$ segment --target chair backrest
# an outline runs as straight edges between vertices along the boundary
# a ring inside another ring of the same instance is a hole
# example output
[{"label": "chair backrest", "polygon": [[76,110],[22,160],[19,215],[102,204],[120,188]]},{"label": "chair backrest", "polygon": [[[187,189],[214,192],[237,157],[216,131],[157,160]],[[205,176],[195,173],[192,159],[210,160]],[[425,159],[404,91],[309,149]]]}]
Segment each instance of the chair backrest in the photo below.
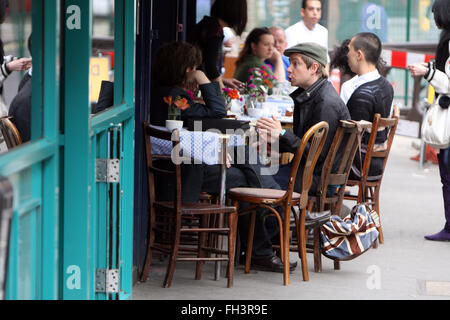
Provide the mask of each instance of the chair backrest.
[{"label": "chair backrest", "polygon": [[[383,163],[382,170],[379,177],[375,180],[381,182],[382,178],[394,137],[398,123],[399,119],[399,111],[398,107],[394,106],[394,112],[392,118],[381,118],[380,114],[375,114],[371,129],[366,153],[363,165],[361,172],[361,180],[363,187],[368,180],[370,167],[371,167],[372,159],[377,158],[383,158]],[[377,133],[383,130],[388,130],[387,139],[383,146],[377,146],[376,143]]]},{"label": "chair backrest", "polygon": [[[174,182],[174,190],[173,198],[176,203],[177,212],[181,210],[181,169],[178,161],[173,162],[171,157],[179,155],[180,139],[179,131],[177,130],[170,132],[158,129],[154,127],[147,122],[143,122],[144,138],[144,142],[146,150],[147,168],[150,208],[152,208],[153,204],[156,200],[155,189],[155,175],[160,175],[172,179]],[[152,154],[152,138],[168,141],[172,141],[172,149],[170,154]],[[165,163],[172,163],[174,169],[163,168],[159,168],[154,164],[155,160],[166,160]]]},{"label": "chair backrest", "polygon": [[320,183],[317,189],[317,194],[313,196],[317,197],[317,211],[324,211],[326,203],[331,205],[332,213],[338,215],[344,198],[345,188],[351,168],[358,146],[358,137],[363,129],[368,129],[372,126],[369,122],[356,124],[357,123],[345,120],[341,120],[340,125],[337,129],[331,145],[324,163]]},{"label": "chair backrest", "polygon": [[15,125],[11,122],[10,117],[2,117],[4,118],[0,118],[0,128],[1,134],[8,150],[22,144],[22,140],[19,132]]},{"label": "chair backrest", "polygon": [[302,158],[305,158],[302,174],[302,190],[300,203],[299,205],[301,209],[306,208],[308,201],[308,193],[312,183],[314,169],[327,137],[329,127],[327,122],[323,121],[311,127],[303,136],[294,158],[288,184],[287,197],[288,202],[290,202],[294,188],[296,177]]}]

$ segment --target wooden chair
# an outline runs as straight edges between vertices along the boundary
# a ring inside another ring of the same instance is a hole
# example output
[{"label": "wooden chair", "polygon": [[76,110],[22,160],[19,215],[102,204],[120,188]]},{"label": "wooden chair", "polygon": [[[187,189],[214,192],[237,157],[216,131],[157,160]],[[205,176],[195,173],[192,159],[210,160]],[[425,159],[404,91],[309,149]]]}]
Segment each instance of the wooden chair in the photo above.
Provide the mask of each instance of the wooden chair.
[{"label": "wooden chair", "polygon": [[0,118],[0,130],[3,137],[4,143],[5,143],[8,150],[22,144],[22,140],[19,132],[15,125],[11,122],[10,117],[2,117],[4,118]]},{"label": "wooden chair", "polygon": [[[196,261],[196,279],[200,279],[204,261],[228,261],[227,273],[228,277],[228,288],[233,286],[234,251],[237,226],[237,215],[235,207],[209,203],[185,203],[181,202],[181,171],[180,164],[174,164],[171,160],[171,155],[153,155],[151,151],[151,137],[171,141],[174,149],[173,156],[178,154],[180,139],[178,130],[174,130],[173,133],[156,129],[148,123],[144,122],[145,143],[147,160],[149,191],[149,225],[146,262],[140,280],[145,283],[149,273],[153,250],[170,256],[163,287],[170,287],[172,280],[176,261]],[[173,201],[158,202],[155,197],[155,185],[154,178],[157,174],[174,181]],[[207,234],[220,234],[228,237],[228,250],[214,247],[208,247]],[[223,215],[227,217],[228,223],[227,227],[217,227],[209,222],[209,217],[215,215]],[[181,241],[182,235],[197,234],[198,244],[193,246]],[[159,159],[171,164],[172,169],[161,168]],[[210,253],[222,254],[227,255],[215,258],[210,257]],[[187,254],[187,257],[178,257],[183,254]]]},{"label": "wooden chair", "polygon": [[[253,244],[254,229],[256,216],[256,210],[260,208],[266,208],[275,216],[278,222],[280,231],[280,247],[281,259],[284,264],[283,280],[285,285],[289,285],[289,263],[290,219],[291,211],[293,206],[298,206],[301,211],[298,228],[298,233],[301,240],[299,246],[301,249],[300,255],[302,262],[302,274],[305,281],[309,280],[306,257],[305,230],[305,217],[308,198],[308,192],[312,183],[313,173],[315,165],[325,142],[328,131],[328,124],[325,122],[320,122],[308,130],[302,139],[295,156],[290,174],[288,187],[286,191],[281,190],[250,188],[236,188],[229,190],[228,197],[232,200],[235,207],[238,208],[240,202],[250,203],[249,207],[242,210],[238,211],[239,215],[251,213],[247,246],[245,268],[245,272],[249,274],[250,268]],[[302,173],[302,194],[294,192],[294,187],[297,174],[302,158],[305,159],[305,166],[300,169]],[[274,208],[282,206],[285,219],[283,219],[282,215]],[[308,151],[304,150],[309,146]]]},{"label": "wooden chair", "polygon": [[[362,201],[362,190],[365,190],[366,200],[380,216],[380,191],[382,179],[398,123],[400,112],[398,107],[394,106],[393,118],[381,118],[379,114],[375,114],[372,124],[367,149],[361,171],[362,175],[360,180],[348,180],[347,185],[350,186],[358,186],[358,195],[345,195],[344,199],[360,202]],[[383,158],[383,164],[381,173],[376,180],[371,180],[369,177],[369,171],[373,158]],[[388,133],[386,143],[382,146],[376,146],[375,142],[378,131],[388,130]],[[384,243],[384,239],[381,224],[378,229],[379,233],[379,241],[382,245]]]},{"label": "wooden chair", "polygon": [[[351,168],[358,146],[358,137],[363,129],[368,129],[372,125],[369,123],[356,125],[356,123],[341,119],[340,124],[336,132],[324,163],[320,182],[317,188],[317,193],[309,196],[308,209],[308,213],[305,224],[307,230],[314,229],[314,235],[313,242],[306,244],[308,251],[314,253],[314,268],[315,272],[321,272],[322,268],[320,234],[320,227],[329,220],[330,215],[340,215],[346,185]],[[298,222],[298,218],[295,213],[294,218],[296,225]],[[291,248],[300,252],[300,248]]]}]

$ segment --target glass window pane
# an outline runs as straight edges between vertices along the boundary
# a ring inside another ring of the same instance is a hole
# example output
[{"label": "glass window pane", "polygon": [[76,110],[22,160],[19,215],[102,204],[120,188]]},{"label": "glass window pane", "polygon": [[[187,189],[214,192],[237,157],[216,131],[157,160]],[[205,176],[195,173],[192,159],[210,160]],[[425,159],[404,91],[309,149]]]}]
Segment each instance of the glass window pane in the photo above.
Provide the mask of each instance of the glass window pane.
[{"label": "glass window pane", "polygon": [[114,79],[114,0],[97,0],[93,2],[93,28],[92,53],[90,71],[90,99],[92,106],[92,113],[98,113],[113,105],[113,92],[112,88]]},{"label": "glass window pane", "polygon": [[[31,35],[31,0],[26,0],[10,1],[0,0],[1,30],[0,36],[2,44],[3,53],[0,58],[3,70],[7,73],[2,72],[0,76],[0,86],[1,90],[0,105],[0,112],[2,117],[9,116],[9,121],[3,118],[0,124],[2,134],[0,138],[0,152],[8,150],[17,145],[20,141],[25,142],[29,142],[31,135],[31,82],[32,70],[31,53],[29,49],[30,42],[28,40]],[[36,138],[41,138],[42,118],[33,119],[33,126],[39,129]],[[42,115],[42,110],[35,114]]]}]

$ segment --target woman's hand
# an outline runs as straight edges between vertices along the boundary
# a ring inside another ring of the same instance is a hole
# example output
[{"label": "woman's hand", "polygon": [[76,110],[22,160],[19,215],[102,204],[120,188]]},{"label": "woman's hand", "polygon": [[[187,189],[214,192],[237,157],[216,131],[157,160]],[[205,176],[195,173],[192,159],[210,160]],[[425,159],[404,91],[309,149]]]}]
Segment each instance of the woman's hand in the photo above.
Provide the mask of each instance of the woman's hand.
[{"label": "woman's hand", "polygon": [[12,61],[7,64],[8,69],[12,71],[25,71],[29,69],[32,65],[32,58],[23,58],[19,59],[16,59]]},{"label": "woman's hand", "polygon": [[187,72],[186,82],[184,86],[186,90],[192,90],[196,89],[199,85],[210,83],[209,79],[206,76],[201,70],[192,70],[194,71]]},{"label": "woman's hand", "polygon": [[230,89],[240,90],[244,88],[245,86],[245,84],[238,80],[233,78],[223,78],[222,80],[225,87],[232,88]]},{"label": "woman's hand", "polygon": [[412,76],[424,76],[428,71],[428,64],[426,63],[415,63],[417,64],[408,65],[407,69],[408,68]]}]

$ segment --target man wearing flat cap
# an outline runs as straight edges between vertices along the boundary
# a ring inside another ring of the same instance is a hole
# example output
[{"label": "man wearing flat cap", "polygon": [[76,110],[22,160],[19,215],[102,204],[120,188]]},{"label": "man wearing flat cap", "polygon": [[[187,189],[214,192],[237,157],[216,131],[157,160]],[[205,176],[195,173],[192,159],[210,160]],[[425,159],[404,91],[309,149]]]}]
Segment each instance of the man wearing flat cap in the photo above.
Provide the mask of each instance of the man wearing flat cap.
[{"label": "man wearing flat cap", "polygon": [[[285,50],[284,54],[290,58],[290,65],[287,70],[292,87],[293,85],[299,88],[291,94],[295,106],[294,109],[293,132],[282,129],[281,123],[273,115],[271,119],[261,118],[257,123],[258,130],[270,132],[271,140],[279,139],[280,152],[286,152],[295,153],[300,144],[303,135],[313,126],[322,121],[326,121],[329,126],[329,132],[324,146],[315,168],[313,181],[310,192],[315,194],[320,178],[322,167],[340,121],[351,119],[347,108],[328,79],[328,74],[326,70],[327,60],[327,49],[315,43],[301,43]],[[274,177],[282,189],[287,187],[290,171],[290,165],[280,167],[279,171]],[[298,173],[295,183],[295,192],[301,192],[301,175]]]}]

